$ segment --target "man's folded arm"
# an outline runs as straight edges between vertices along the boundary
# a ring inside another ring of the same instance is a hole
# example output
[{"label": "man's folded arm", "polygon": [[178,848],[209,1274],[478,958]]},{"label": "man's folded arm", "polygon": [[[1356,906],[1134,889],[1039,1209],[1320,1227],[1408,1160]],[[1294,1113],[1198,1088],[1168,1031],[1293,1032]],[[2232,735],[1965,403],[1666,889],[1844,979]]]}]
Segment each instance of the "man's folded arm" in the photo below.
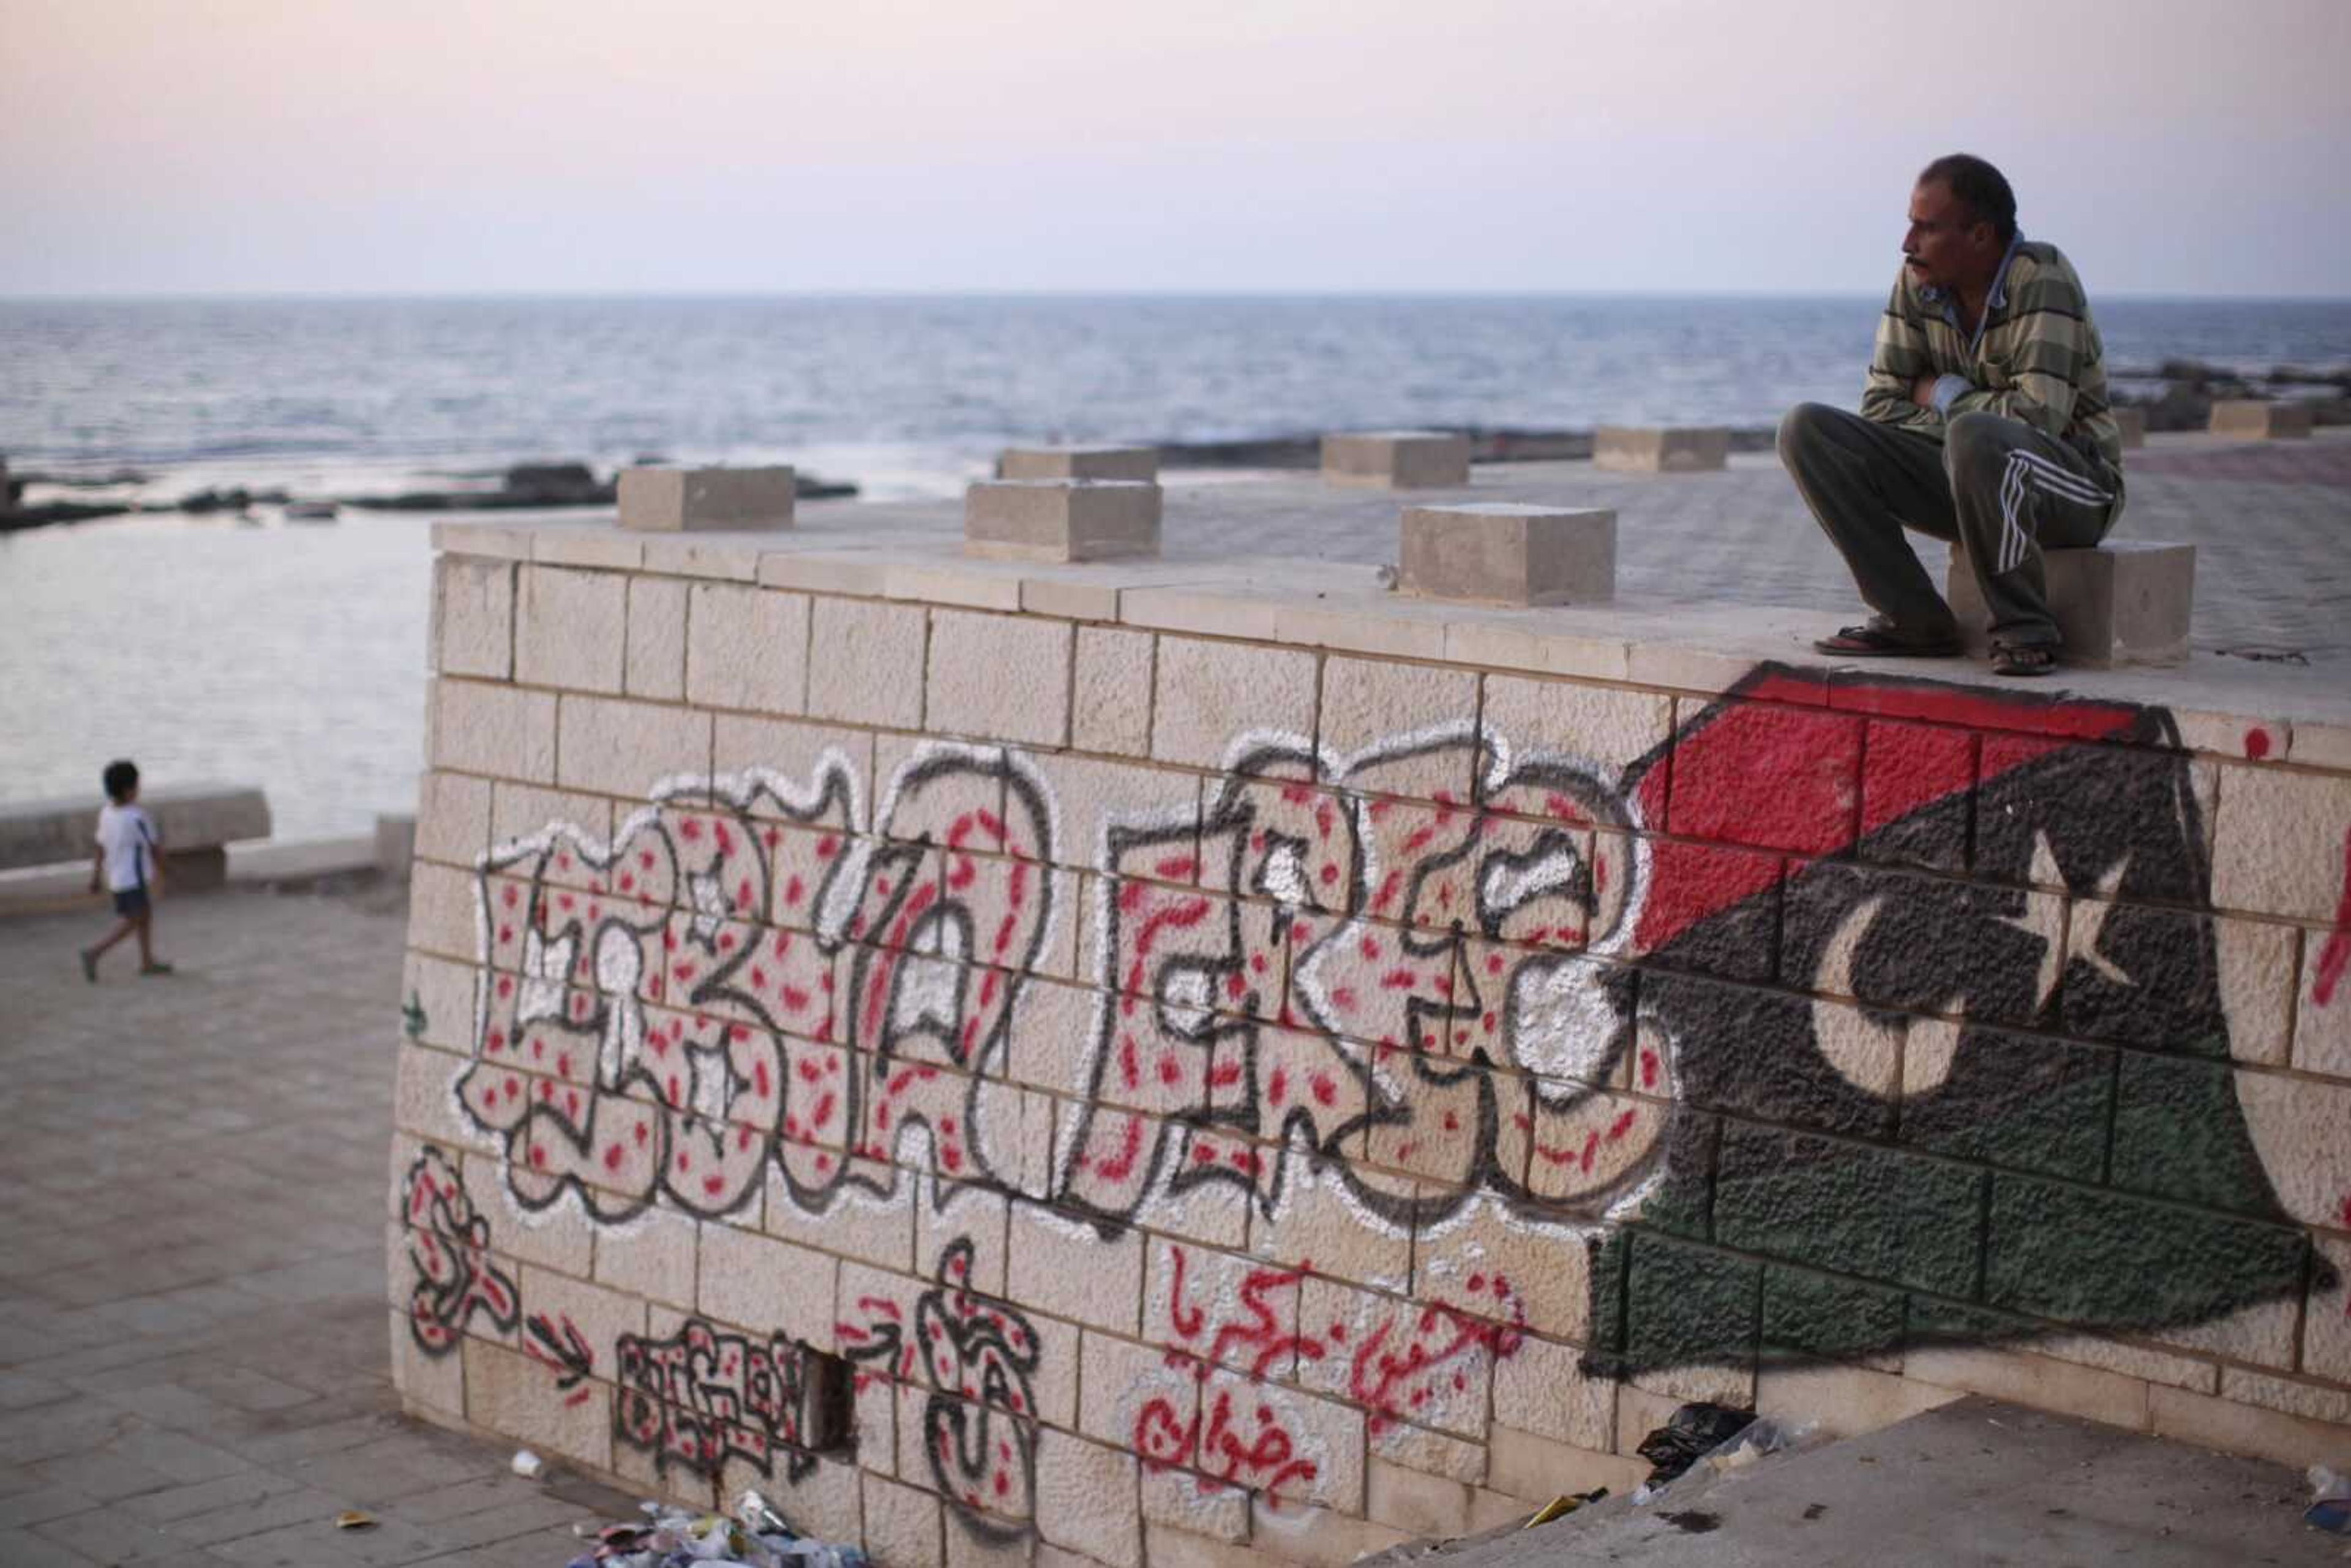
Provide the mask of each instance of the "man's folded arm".
[{"label": "man's folded arm", "polygon": [[1933,369],[1925,332],[1906,310],[1903,288],[1898,282],[1879,321],[1861,407],[1863,416],[1877,423],[1917,430],[1931,430],[1939,425],[1943,416],[1934,410],[1918,406],[1912,398],[1913,388],[1918,378]]},{"label": "man's folded arm", "polygon": [[2060,277],[2036,278],[2019,288],[2015,319],[2026,329],[2008,370],[2010,384],[2001,390],[1971,388],[1946,399],[1938,384],[1935,399],[1946,418],[1970,412],[1989,412],[2031,423],[2053,437],[2062,436],[2071,420],[2086,348],[2085,307],[2078,290]]}]

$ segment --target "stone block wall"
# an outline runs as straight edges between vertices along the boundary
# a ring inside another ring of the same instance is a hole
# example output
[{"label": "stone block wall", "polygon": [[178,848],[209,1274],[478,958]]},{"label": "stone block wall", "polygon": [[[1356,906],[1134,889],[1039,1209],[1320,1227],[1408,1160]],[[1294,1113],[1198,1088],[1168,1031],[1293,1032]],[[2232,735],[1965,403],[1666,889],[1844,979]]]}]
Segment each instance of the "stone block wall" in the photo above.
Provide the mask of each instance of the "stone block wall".
[{"label": "stone block wall", "polygon": [[899,599],[768,589],[715,546],[570,567],[583,545],[498,532],[440,562],[388,1228],[396,1375],[409,1406],[697,1502],[758,1485],[804,1531],[864,1544],[883,1563],[1343,1562],[1370,1547],[1499,1522],[1568,1490],[1637,1483],[1639,1438],[1692,1396],[1855,1431],[1970,1390],[2300,1463],[2351,1447],[2351,733],[2113,703],[1662,656],[1580,677],[1518,622],[1463,609],[1420,659],[1318,644],[1321,622],[1265,616],[1240,637],[1209,595],[1152,594],[1150,628],[961,604],[955,568],[925,567]]}]

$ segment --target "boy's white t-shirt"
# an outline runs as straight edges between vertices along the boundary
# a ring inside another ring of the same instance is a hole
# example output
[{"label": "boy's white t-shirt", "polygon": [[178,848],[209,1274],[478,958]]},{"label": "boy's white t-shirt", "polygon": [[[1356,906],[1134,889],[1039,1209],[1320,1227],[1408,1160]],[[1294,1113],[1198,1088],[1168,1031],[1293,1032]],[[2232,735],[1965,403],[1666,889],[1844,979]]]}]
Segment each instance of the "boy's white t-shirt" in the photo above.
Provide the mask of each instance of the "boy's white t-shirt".
[{"label": "boy's white t-shirt", "polygon": [[153,855],[160,836],[152,817],[137,805],[121,806],[110,802],[99,810],[94,837],[104,852],[106,882],[110,892],[125,892],[147,886],[152,881]]}]

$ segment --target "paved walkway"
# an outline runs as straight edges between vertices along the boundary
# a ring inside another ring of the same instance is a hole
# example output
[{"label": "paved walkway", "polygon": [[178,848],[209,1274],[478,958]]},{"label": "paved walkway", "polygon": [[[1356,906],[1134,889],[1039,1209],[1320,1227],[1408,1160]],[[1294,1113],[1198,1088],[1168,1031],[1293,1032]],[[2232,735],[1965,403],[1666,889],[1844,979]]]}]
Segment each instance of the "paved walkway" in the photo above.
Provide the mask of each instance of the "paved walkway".
[{"label": "paved walkway", "polygon": [[[2313,665],[2351,666],[2351,427],[2338,427],[2303,441],[2252,444],[2200,434],[2161,434],[2127,456],[2128,501],[2116,538],[2190,542],[2199,547],[2191,643],[2203,653],[2294,653]],[[1841,563],[1771,453],[1734,455],[1726,472],[1676,476],[1623,475],[1576,461],[1479,465],[1472,476],[1475,499],[1613,507],[1618,512],[1618,609],[1764,606],[1818,612],[1824,632],[1865,614]],[[1415,494],[1332,487],[1309,472],[1223,473],[1168,472],[1162,553],[1169,561],[1222,559],[1243,550],[1363,564],[1395,560],[1397,509]],[[801,508],[802,535],[840,533],[846,543],[960,535],[960,501],[903,504],[815,503]],[[1913,542],[1938,582],[1948,559],[1943,545],[1914,536]],[[571,515],[559,520],[609,527],[605,515]]]},{"label": "paved walkway", "polygon": [[[579,1552],[573,1521],[622,1518],[636,1500],[575,1479],[528,1484],[509,1473],[510,1451],[406,1421],[389,1385],[383,1230],[403,910],[387,893],[338,898],[229,893],[168,901],[158,912],[158,949],[182,970],[172,978],[139,980],[119,948],[95,989],[82,981],[72,951],[100,927],[96,915],[0,919],[0,1076],[7,1085],[0,1163],[0,1565],[142,1563],[313,1568],[430,1563],[441,1568],[559,1568]],[[382,1521],[367,1532],[338,1532],[332,1519],[355,1508]]]}]

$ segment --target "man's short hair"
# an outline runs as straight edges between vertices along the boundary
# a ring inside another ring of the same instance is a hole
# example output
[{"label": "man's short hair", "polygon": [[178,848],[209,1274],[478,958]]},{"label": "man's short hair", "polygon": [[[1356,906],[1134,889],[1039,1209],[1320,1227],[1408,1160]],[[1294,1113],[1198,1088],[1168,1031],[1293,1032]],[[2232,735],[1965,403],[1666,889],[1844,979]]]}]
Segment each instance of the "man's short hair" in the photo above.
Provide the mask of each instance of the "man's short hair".
[{"label": "man's short hair", "polygon": [[135,764],[126,759],[112,762],[103,770],[102,782],[106,793],[110,799],[119,803],[140,783],[140,772]]},{"label": "man's short hair", "polygon": [[1916,183],[1943,183],[1956,199],[1965,205],[1976,220],[1991,223],[2003,246],[2013,241],[2016,234],[2016,201],[2009,182],[1994,165],[1980,158],[1961,152],[1938,157],[1921,172]]}]

